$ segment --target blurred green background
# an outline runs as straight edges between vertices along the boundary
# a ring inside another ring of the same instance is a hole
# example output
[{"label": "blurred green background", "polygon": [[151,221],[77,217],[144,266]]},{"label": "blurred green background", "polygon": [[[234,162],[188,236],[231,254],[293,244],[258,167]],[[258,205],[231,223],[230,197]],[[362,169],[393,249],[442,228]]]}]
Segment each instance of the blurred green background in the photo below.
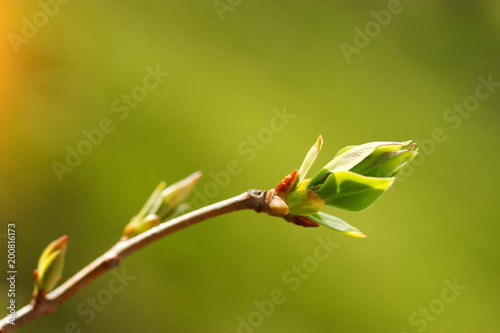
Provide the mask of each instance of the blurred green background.
[{"label": "blurred green background", "polygon": [[[115,275],[107,273],[59,307],[57,312],[21,327],[17,332],[132,332],[139,331],[190,332],[498,332],[499,286],[498,250],[499,214],[495,208],[500,182],[495,174],[499,160],[495,145],[499,138],[500,74],[500,3],[496,1],[363,1],[352,3],[325,1],[218,1],[165,2],[155,1],[43,1],[2,2],[0,61],[0,211],[2,250],[6,254],[6,223],[17,222],[18,306],[28,303],[32,289],[31,274],[45,245],[62,234],[70,235],[64,277],[69,277],[111,246],[160,180],[172,183],[199,169],[206,174],[198,185],[198,202],[215,202],[252,188],[269,189],[298,166],[319,133],[326,140],[313,172],[329,161],[342,146],[381,140],[417,140],[422,151],[391,190],[366,212],[354,213],[325,209],[358,227],[370,237],[357,240],[324,228],[304,228],[249,211],[223,216],[176,233],[130,257],[121,265],[132,278],[120,293],[110,294],[108,285]],[[87,154],[59,175],[54,170],[54,161],[66,165],[68,149],[79,149]],[[225,171],[230,160],[239,163],[239,172],[218,185],[212,175]],[[320,241],[339,245],[323,262],[313,258]],[[268,305],[273,291],[282,293],[280,304]],[[4,310],[8,300],[3,279],[0,298]],[[165,74],[154,80],[146,76],[155,69]],[[85,133],[94,133],[94,144],[88,146]],[[89,297],[98,299],[95,309],[88,305]],[[293,267],[302,267],[310,273],[294,273]],[[458,283],[461,289],[450,291],[449,284]],[[272,120],[286,111],[288,119]],[[96,135],[101,125],[108,132]],[[486,87],[480,78],[494,82]]]}]

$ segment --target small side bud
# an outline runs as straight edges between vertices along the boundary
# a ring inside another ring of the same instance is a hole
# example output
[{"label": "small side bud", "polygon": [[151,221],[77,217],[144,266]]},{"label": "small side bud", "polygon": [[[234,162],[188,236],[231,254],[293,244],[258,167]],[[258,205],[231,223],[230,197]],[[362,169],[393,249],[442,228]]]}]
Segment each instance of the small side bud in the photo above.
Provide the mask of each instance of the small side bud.
[{"label": "small side bud", "polygon": [[154,214],[150,214],[143,218],[142,220],[138,221],[137,216],[134,216],[129,224],[125,227],[124,232],[124,237],[128,239],[138,235],[160,224],[160,219],[158,215]]},{"label": "small side bud", "polygon": [[288,215],[290,211],[288,205],[284,199],[278,196],[273,196],[268,206],[270,211],[271,215],[278,216],[283,216]]},{"label": "small side bud", "polygon": [[161,182],[156,188],[138,214],[133,217],[124,229],[122,240],[126,240],[136,236],[172,218],[182,210],[180,206],[196,183],[202,176],[202,172],[197,172],[184,179],[168,187],[165,182]]},{"label": "small side bud", "polygon": [[36,302],[40,302],[45,299],[45,295],[55,287],[61,278],[64,265],[64,262],[67,245],[68,237],[65,235],[49,244],[42,253],[38,263],[38,268],[33,272],[34,288],[33,296]]},{"label": "small side bud", "polygon": [[172,185],[165,189],[161,192],[162,200],[161,204],[156,213],[160,218],[163,222],[167,218],[172,214],[179,204],[183,202],[197,182],[201,179],[202,173],[198,171],[194,173],[182,180]]}]

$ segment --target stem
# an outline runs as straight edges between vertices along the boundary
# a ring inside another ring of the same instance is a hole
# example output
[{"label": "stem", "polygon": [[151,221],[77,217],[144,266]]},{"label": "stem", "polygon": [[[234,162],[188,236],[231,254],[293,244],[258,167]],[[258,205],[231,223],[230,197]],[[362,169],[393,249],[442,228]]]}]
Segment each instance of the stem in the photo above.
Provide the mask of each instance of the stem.
[{"label": "stem", "polygon": [[267,192],[258,190],[250,190],[237,196],[205,207],[173,219],[157,226],[128,240],[120,241],[53,291],[48,294],[43,302],[33,302],[25,306],[16,312],[15,325],[11,325],[7,316],[0,321],[0,332],[5,333],[11,331],[25,323],[41,316],[51,314],[64,301],[102,274],[118,266],[122,260],[143,247],[184,228],[202,221],[224,214],[240,210],[251,209],[260,212],[266,209],[265,197]]}]

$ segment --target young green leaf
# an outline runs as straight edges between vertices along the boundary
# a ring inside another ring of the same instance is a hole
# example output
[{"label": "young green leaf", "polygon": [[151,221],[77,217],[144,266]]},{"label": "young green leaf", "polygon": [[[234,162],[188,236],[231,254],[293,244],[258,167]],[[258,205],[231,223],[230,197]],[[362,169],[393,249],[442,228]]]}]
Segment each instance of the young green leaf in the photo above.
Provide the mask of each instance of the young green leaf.
[{"label": "young green leaf", "polygon": [[378,148],[382,149],[386,151],[392,151],[400,149],[405,143],[395,142],[381,142],[372,142],[356,146],[353,147],[347,150],[344,148],[342,153],[336,155],[334,159],[324,167],[331,172],[338,171],[348,171],[362,161],[372,153]]},{"label": "young green leaf", "polygon": [[296,190],[297,188],[304,179],[319,153],[321,149],[323,142],[322,136],[320,134],[315,144],[311,147],[298,171],[298,178],[294,185],[292,189],[292,191]]},{"label": "young green leaf", "polygon": [[412,159],[416,156],[418,149],[414,149],[416,144],[411,144],[407,149],[397,150],[389,150],[378,148],[361,162],[349,171],[366,176],[373,177],[396,177]]},{"label": "young green leaf", "polygon": [[395,178],[384,178],[366,177],[351,172],[339,171],[331,174],[316,192],[328,205],[351,211],[359,211],[368,207],[376,201],[393,182]]},{"label": "young green leaf", "polygon": [[339,218],[322,212],[317,213],[306,216],[311,220],[345,234],[353,237],[362,238],[367,237],[360,230],[352,226],[346,222]]},{"label": "young green leaf", "polygon": [[[378,142],[372,142],[356,146],[349,146],[341,149],[333,159],[333,160],[323,167],[313,178],[308,184],[307,189],[315,190],[319,188],[332,172],[343,171],[353,171],[352,169],[359,165],[367,165],[371,155],[377,152],[377,153],[396,151],[409,144],[412,141],[402,142],[386,142],[380,141]],[[398,166],[390,164],[395,168]],[[408,163],[404,163],[405,166]]]}]

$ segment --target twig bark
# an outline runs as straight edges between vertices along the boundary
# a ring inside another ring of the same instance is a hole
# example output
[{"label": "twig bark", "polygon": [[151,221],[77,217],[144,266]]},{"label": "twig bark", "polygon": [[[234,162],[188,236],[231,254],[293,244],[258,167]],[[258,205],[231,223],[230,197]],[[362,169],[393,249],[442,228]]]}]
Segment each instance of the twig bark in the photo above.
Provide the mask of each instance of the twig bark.
[{"label": "twig bark", "polygon": [[43,302],[28,304],[16,312],[15,326],[10,324],[7,316],[0,321],[0,332],[5,333],[13,330],[23,324],[44,315],[51,314],[64,301],[102,274],[118,266],[122,260],[143,247],[179,230],[199,222],[224,214],[240,210],[251,209],[257,212],[267,211],[266,192],[259,190],[251,190],[237,196],[205,207],[170,220],[130,239],[118,242],[114,246],[70,278],[60,286],[48,294]]}]

